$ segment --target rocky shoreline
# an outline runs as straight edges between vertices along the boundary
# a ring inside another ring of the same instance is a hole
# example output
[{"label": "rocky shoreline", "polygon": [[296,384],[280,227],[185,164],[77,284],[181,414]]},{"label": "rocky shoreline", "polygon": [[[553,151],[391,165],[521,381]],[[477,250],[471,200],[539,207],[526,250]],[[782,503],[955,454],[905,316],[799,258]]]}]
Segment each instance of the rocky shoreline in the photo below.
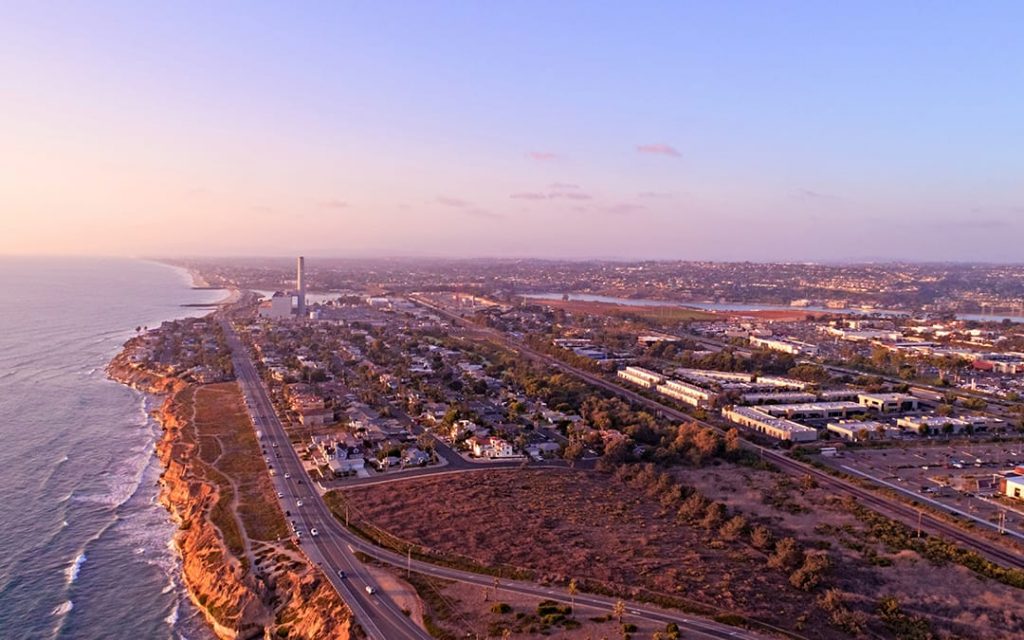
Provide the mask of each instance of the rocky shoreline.
[{"label": "rocky shoreline", "polygon": [[334,638],[345,640],[362,636],[361,630],[354,626],[351,613],[327,580],[301,556],[291,557],[281,566],[256,571],[230,552],[220,531],[210,518],[210,512],[219,499],[218,488],[198,473],[194,426],[191,422],[191,397],[199,387],[177,378],[145,370],[133,363],[130,355],[139,338],[132,338],[106,369],[110,378],[145,393],[164,397],[162,405],[154,414],[163,428],[155,452],[163,467],[158,498],[178,527],[173,543],[181,560],[182,578],[191,599],[219,638],[230,640],[241,638]]}]

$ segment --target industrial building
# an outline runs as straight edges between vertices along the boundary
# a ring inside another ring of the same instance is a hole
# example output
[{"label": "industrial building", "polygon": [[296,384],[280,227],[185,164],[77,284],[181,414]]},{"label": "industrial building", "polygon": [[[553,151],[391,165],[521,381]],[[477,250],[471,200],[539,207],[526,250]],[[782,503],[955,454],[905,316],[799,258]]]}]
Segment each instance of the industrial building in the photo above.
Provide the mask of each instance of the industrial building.
[{"label": "industrial building", "polygon": [[864,408],[857,403],[845,401],[838,402],[818,402],[795,404],[768,405],[762,406],[758,410],[768,415],[776,417],[784,417],[790,419],[831,419],[848,418],[849,416],[863,413]]},{"label": "industrial building", "polygon": [[797,442],[805,442],[817,440],[817,430],[786,419],[774,417],[763,412],[763,408],[743,407],[732,407],[721,410],[723,417],[736,424],[756,431],[776,439]]},{"label": "industrial building", "polygon": [[709,405],[717,395],[713,392],[687,382],[676,380],[669,380],[656,387],[657,391],[662,394],[673,398],[696,407]]},{"label": "industrial building", "polygon": [[818,399],[815,394],[804,392],[778,392],[776,393],[766,392],[760,393],[752,393],[744,394],[740,397],[743,403],[749,405],[772,404],[787,403],[791,404],[798,403],[808,403],[816,401]]},{"label": "industrial building", "polygon": [[810,355],[812,356],[817,354],[817,346],[812,344],[786,338],[772,337],[760,337],[751,335],[749,338],[749,344],[754,347],[767,349],[795,355]]},{"label": "industrial building", "polygon": [[911,411],[917,411],[919,408],[919,403],[917,398],[906,394],[892,393],[866,394],[863,393],[858,395],[858,403],[864,407],[882,413],[899,413]]},{"label": "industrial building", "polygon": [[660,374],[640,367],[629,366],[616,372],[618,377],[632,383],[645,388],[653,388],[664,381],[664,377]]},{"label": "industrial building", "polygon": [[827,430],[845,440],[854,441],[860,441],[872,439],[887,439],[899,436],[902,432],[898,429],[884,423],[876,421],[841,420],[835,422],[831,422],[826,425]]},{"label": "industrial building", "polygon": [[1024,499],[1024,473],[1024,469],[1019,467],[1013,471],[1007,472],[999,481],[1000,493],[1008,497],[1018,499]]},{"label": "industrial building", "polygon": [[990,428],[1000,425],[1002,421],[994,420],[984,416],[964,416],[955,418],[943,416],[912,416],[899,418],[897,422],[897,426],[921,435],[957,434],[966,433],[986,433]]},{"label": "industrial building", "polygon": [[292,297],[281,291],[274,293],[269,302],[265,302],[260,306],[259,313],[261,317],[280,320],[290,318],[292,313]]},{"label": "industrial building", "polygon": [[304,318],[306,315],[306,289],[304,269],[304,257],[300,255],[297,259],[296,272],[296,292],[297,302],[296,313],[299,318]]}]

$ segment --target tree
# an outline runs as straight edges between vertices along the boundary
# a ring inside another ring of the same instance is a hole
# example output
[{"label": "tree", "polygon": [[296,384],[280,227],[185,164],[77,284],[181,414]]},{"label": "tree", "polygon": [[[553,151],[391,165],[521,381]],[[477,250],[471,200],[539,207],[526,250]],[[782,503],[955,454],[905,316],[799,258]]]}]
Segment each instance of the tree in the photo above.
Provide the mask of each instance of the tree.
[{"label": "tree", "polygon": [[619,599],[615,603],[612,610],[612,614],[617,620],[620,625],[626,612],[626,606],[623,600]]}]

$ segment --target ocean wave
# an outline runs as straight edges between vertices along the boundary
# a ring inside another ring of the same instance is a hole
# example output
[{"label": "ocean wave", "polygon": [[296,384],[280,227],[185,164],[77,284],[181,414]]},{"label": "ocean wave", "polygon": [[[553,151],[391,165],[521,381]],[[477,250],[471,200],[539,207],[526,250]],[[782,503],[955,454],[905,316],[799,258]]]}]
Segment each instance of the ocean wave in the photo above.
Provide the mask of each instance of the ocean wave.
[{"label": "ocean wave", "polygon": [[65,570],[66,581],[68,585],[73,584],[77,579],[81,568],[88,558],[84,551],[79,553],[74,560]]},{"label": "ocean wave", "polygon": [[60,617],[64,616],[70,612],[73,608],[73,602],[70,600],[68,600],[55,607],[50,614],[56,617]]},{"label": "ocean wave", "polygon": [[170,613],[165,617],[164,621],[173,629],[176,624],[178,620],[179,612],[179,605],[175,603]]}]

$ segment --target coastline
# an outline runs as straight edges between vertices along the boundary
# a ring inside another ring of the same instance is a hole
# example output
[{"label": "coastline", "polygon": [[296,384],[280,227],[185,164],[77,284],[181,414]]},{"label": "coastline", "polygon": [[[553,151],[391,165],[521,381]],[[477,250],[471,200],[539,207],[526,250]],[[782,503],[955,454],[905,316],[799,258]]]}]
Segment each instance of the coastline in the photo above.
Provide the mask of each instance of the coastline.
[{"label": "coastline", "polygon": [[222,506],[222,493],[225,489],[209,479],[210,470],[200,454],[196,394],[210,385],[199,385],[144,369],[131,361],[131,354],[142,342],[138,336],[128,341],[107,367],[108,377],[145,394],[160,406],[153,413],[162,430],[153,452],[162,467],[157,500],[168,512],[177,529],[173,539],[173,547],[180,563],[181,578],[189,598],[216,636],[225,640],[276,636],[294,638],[318,638],[327,636],[343,640],[361,636],[357,628],[353,628],[351,612],[327,581],[300,553],[290,554],[286,568],[256,564],[232,551],[224,533],[215,522],[214,511]]}]

